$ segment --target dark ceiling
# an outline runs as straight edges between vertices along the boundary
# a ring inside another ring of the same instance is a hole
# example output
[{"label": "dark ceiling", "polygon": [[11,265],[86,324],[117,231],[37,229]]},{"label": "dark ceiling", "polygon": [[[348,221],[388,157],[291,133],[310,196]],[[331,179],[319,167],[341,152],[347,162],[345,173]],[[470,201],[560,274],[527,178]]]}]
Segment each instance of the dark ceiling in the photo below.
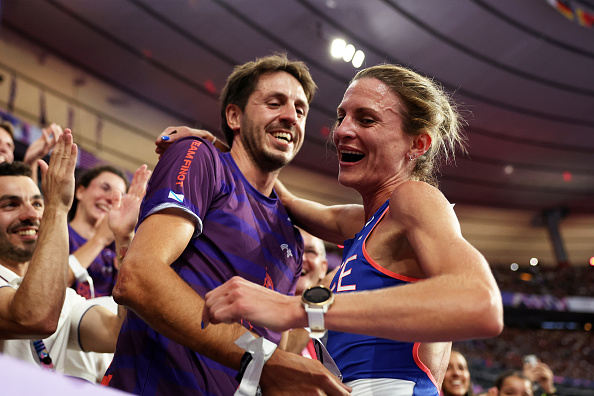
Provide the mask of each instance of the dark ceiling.
[{"label": "dark ceiling", "polygon": [[[286,51],[290,57],[306,62],[320,88],[310,112],[306,142],[294,165],[333,179],[337,170],[335,155],[324,137],[347,84],[356,71],[352,65],[329,57],[330,40],[341,37],[366,53],[364,67],[388,61],[408,66],[441,82],[457,101],[468,120],[469,156],[458,156],[455,165],[442,168],[441,189],[450,201],[465,207],[483,207],[488,211],[472,215],[486,224],[523,219],[523,227],[536,226],[543,210],[559,208],[567,220],[573,216],[583,232],[578,231],[580,258],[594,256],[594,31],[564,17],[544,0],[249,0],[11,0],[3,2],[2,32],[25,39],[163,113],[188,125],[200,126],[219,133],[218,94],[234,65],[275,52]],[[335,194],[324,186],[309,185],[310,193],[328,198]],[[123,159],[131,154],[122,148],[114,148]],[[136,139],[155,138],[158,129]],[[505,218],[499,218],[496,209],[507,209]],[[505,245],[485,250],[506,250]],[[509,236],[511,230],[496,237]]]}]

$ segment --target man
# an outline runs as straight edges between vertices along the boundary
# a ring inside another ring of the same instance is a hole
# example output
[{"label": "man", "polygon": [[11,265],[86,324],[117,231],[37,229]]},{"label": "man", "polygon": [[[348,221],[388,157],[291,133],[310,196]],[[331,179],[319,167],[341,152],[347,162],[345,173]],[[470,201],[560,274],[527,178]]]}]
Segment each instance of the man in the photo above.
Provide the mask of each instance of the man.
[{"label": "man", "polygon": [[93,306],[66,286],[66,278],[68,267],[68,246],[67,215],[74,195],[74,171],[78,147],[72,143],[71,131],[66,130],[56,146],[49,166],[41,161],[44,196],[31,178],[31,169],[21,162],[0,164],[0,352],[34,364],[54,369],[61,374],[65,372],[67,348],[101,352],[113,352],[123,315],[116,315],[99,306]]},{"label": "man", "polygon": [[[207,141],[194,138],[180,139],[163,154],[153,174],[141,211],[140,220],[135,237],[124,259],[113,295],[116,301],[131,308],[121,330],[114,359],[105,379],[111,386],[140,395],[197,395],[230,395],[238,388],[236,377],[244,351],[233,343],[248,330],[283,347],[281,334],[243,322],[202,329],[201,319],[204,294],[236,275],[284,294],[293,294],[301,267],[302,240],[273,191],[273,186],[282,167],[291,161],[303,143],[306,117],[316,86],[304,64],[275,55],[237,66],[229,78],[221,96],[222,125],[231,151],[222,155]],[[291,389],[296,394],[312,394],[319,386],[328,394],[346,394],[345,387],[317,362],[277,349],[264,366],[260,383],[264,393]]]},{"label": "man", "polygon": [[15,147],[14,140],[14,129],[11,123],[3,120],[0,124],[0,163],[5,162],[12,163],[14,160],[14,151]]},{"label": "man", "polygon": [[326,257],[326,252],[324,242],[320,239],[310,234],[303,230],[299,230],[304,242],[303,265],[300,277],[297,282],[296,295],[301,295],[304,290],[315,285],[321,284],[327,274],[328,266],[328,261]]},{"label": "man", "polygon": [[[321,239],[317,238],[302,230],[299,230],[304,241],[303,266],[297,285],[295,295],[301,295],[303,291],[312,286],[321,284],[326,276],[328,265],[324,243]],[[317,359],[317,353],[313,341],[310,337],[306,329],[299,328],[290,330],[286,350],[310,358]]]}]

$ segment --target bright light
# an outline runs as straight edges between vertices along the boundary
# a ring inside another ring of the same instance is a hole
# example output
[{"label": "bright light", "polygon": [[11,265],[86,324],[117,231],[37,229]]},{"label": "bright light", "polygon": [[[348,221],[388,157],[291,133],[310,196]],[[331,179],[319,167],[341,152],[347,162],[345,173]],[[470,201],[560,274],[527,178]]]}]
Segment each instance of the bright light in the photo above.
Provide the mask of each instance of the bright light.
[{"label": "bright light", "polygon": [[520,266],[516,263],[512,263],[510,267],[511,270],[513,271],[517,271],[519,267]]},{"label": "bright light", "polygon": [[331,49],[331,55],[335,58],[339,58],[343,57],[344,51],[345,51],[346,43],[344,40],[340,39],[336,39],[332,42]]},{"label": "bright light", "polygon": [[360,50],[357,50],[354,55],[352,62],[353,66],[356,68],[362,67],[361,66],[365,58],[365,57],[364,53]]},{"label": "bright light", "polygon": [[590,258],[589,262],[591,266],[594,266],[594,256]]},{"label": "bright light", "polygon": [[355,51],[355,47],[351,44],[349,44],[344,48],[343,59],[345,62],[349,62],[352,60],[356,50]]},{"label": "bright light", "polygon": [[530,265],[532,266],[536,266],[538,263],[538,259],[536,258],[531,258],[530,261]]},{"label": "bright light", "polygon": [[508,175],[512,174],[514,171],[514,167],[512,165],[508,165],[504,167],[504,173]]},{"label": "bright light", "polygon": [[571,172],[567,171],[566,171],[564,172],[563,173],[563,180],[566,182],[570,182],[572,180],[572,176]]}]

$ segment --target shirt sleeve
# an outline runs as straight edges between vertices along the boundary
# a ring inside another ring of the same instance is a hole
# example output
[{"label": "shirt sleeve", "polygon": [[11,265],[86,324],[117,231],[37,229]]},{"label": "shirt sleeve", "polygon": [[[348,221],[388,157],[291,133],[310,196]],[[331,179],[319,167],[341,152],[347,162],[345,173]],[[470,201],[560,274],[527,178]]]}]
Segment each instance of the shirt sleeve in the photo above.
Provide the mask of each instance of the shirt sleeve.
[{"label": "shirt sleeve", "polygon": [[71,349],[79,351],[83,351],[82,347],[80,344],[80,335],[79,337],[80,324],[84,316],[88,311],[89,309],[98,304],[92,299],[88,300],[77,294],[72,288],[67,288],[62,314],[66,313],[68,317],[70,329],[68,339],[68,349]]},{"label": "shirt sleeve", "polygon": [[217,173],[221,166],[220,160],[212,147],[199,138],[190,137],[181,139],[173,144],[164,154],[155,168],[148,185],[146,194],[141,209],[139,223],[152,214],[167,208],[176,208],[188,214],[194,219],[195,229],[193,238],[201,234],[203,221],[213,201],[216,197],[220,188]]}]

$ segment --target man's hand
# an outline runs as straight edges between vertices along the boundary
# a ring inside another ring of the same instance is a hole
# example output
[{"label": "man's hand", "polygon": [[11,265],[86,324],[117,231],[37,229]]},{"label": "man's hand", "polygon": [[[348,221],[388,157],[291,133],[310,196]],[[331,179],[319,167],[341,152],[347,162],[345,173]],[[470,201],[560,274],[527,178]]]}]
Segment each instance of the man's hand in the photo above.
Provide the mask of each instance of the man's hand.
[{"label": "man's hand", "polygon": [[244,319],[255,325],[265,327],[274,331],[284,331],[289,329],[307,326],[307,317],[298,297],[284,295],[236,276],[215,289],[207,293],[205,297],[205,308],[203,312],[203,322],[205,326],[209,323],[232,323]]},{"label": "man's hand", "polygon": [[191,136],[199,137],[209,141],[221,152],[228,152],[229,148],[225,143],[215,137],[213,134],[206,130],[189,128],[184,126],[180,126],[178,127],[168,127],[158,136],[155,142],[156,147],[155,151],[159,156],[160,159],[162,155],[172,143],[184,137]]},{"label": "man's hand", "polygon": [[76,165],[78,149],[76,144],[74,144],[71,129],[67,129],[61,133],[56,145],[49,165],[39,158],[37,163],[40,167],[42,175],[42,189],[45,201],[47,206],[58,202],[68,210],[72,204],[74,195],[74,188],[75,184],[74,171]]},{"label": "man's hand", "polygon": [[342,383],[339,379],[328,371],[319,361],[307,358],[291,353],[281,351],[277,349],[264,366],[260,383],[264,395],[330,395],[342,396],[350,394],[351,388]]}]

